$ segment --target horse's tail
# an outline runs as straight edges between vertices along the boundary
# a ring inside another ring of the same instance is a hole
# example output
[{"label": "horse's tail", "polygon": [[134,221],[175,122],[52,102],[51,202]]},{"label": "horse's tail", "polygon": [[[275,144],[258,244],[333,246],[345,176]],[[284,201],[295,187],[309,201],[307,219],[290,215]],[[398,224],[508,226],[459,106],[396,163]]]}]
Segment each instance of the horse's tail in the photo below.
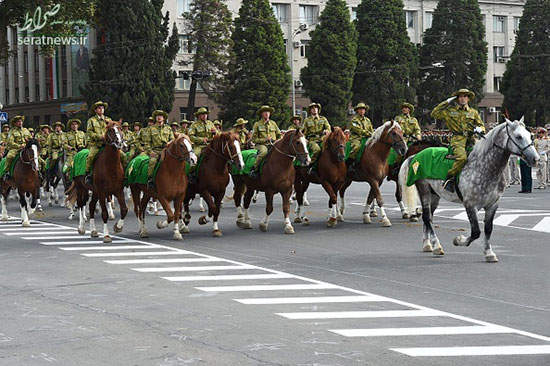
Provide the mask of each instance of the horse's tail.
[{"label": "horse's tail", "polygon": [[69,187],[65,192],[65,193],[67,197],[66,202],[69,202],[71,206],[74,206],[77,200],[77,190],[76,183],[73,179],[73,181]]},{"label": "horse's tail", "polygon": [[403,163],[400,169],[398,183],[399,181],[399,187],[402,193],[402,197],[406,212],[413,213],[417,205],[418,197],[418,193],[415,185],[407,186],[407,182],[409,167],[412,157],[408,157]]}]

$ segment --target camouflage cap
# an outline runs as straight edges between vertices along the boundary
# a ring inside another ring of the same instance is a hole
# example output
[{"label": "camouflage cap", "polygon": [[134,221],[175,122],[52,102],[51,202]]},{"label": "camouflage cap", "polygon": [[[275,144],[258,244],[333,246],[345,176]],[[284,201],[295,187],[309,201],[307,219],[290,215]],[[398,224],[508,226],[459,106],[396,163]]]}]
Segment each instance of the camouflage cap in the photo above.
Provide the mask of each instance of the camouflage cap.
[{"label": "camouflage cap", "polygon": [[168,113],[165,112],[161,110],[156,110],[152,113],[152,117],[155,122],[156,122],[156,118],[158,115],[162,115],[164,117],[164,121],[166,122],[168,118]]},{"label": "camouflage cap", "polygon": [[403,107],[408,107],[410,110],[411,115],[414,111],[414,107],[411,103],[405,102],[400,105],[400,109],[405,108]]},{"label": "camouflage cap", "polygon": [[60,126],[62,130],[65,127],[63,123],[60,121],[56,121],[56,122],[52,124],[52,127]]},{"label": "camouflage cap", "polygon": [[200,107],[194,114],[195,117],[197,117],[202,114],[208,114],[208,111],[206,107]]},{"label": "camouflage cap", "polygon": [[95,114],[95,111],[97,107],[102,106],[106,109],[108,108],[108,103],[102,102],[103,101],[98,101],[91,106],[90,110],[90,114]]},{"label": "camouflage cap", "polygon": [[219,120],[214,120],[213,123],[215,126],[220,126],[221,128],[222,124]]},{"label": "camouflage cap", "polygon": [[81,123],[80,119],[70,119],[67,123],[67,129],[70,129],[72,124],[76,122],[79,127],[81,124]]},{"label": "camouflage cap", "polygon": [[25,116],[19,115],[17,115],[10,119],[10,123],[9,121],[10,126],[13,126],[15,123],[16,122],[21,119],[24,123],[25,119]]},{"label": "camouflage cap", "polygon": [[464,89],[460,89],[452,94],[452,96],[466,95],[469,96],[470,100],[473,100],[475,97],[475,93],[467,89],[463,88]]},{"label": "camouflage cap", "polygon": [[124,127],[129,127],[129,123],[127,122],[123,122],[121,126]]},{"label": "camouflage cap", "polygon": [[258,115],[262,115],[260,114],[265,111],[270,111],[268,112],[272,113],[274,112],[274,108],[271,107],[267,105],[263,105],[262,108],[261,106],[257,112]]},{"label": "camouflage cap", "polygon": [[42,125],[41,126],[40,124],[39,129],[42,130],[46,128],[50,130],[51,132],[52,130],[52,129],[50,125],[44,124]]},{"label": "camouflage cap", "polygon": [[189,124],[189,121],[185,119],[180,122],[181,125],[185,124]]},{"label": "camouflage cap", "polygon": [[30,127],[26,129],[30,132],[34,132],[34,128]]},{"label": "camouflage cap", "polygon": [[179,127],[179,123],[175,121],[174,121],[169,125],[173,127],[173,126],[178,127]]},{"label": "camouflage cap", "polygon": [[370,108],[367,104],[360,102],[362,103],[359,103],[353,108],[355,112],[356,111],[361,108],[364,108],[367,112]]},{"label": "camouflage cap", "polygon": [[317,107],[319,112],[321,111],[321,107],[322,108],[320,103],[312,103],[308,105],[307,109],[308,113],[310,112],[311,108],[316,107]]},{"label": "camouflage cap", "polygon": [[236,124],[235,122],[234,127],[243,126],[247,124],[249,122],[243,118],[239,118],[236,120]]},{"label": "camouflage cap", "polygon": [[303,120],[303,119],[301,115],[293,115],[295,116],[291,116],[289,120],[291,123],[295,120],[299,120],[301,123]]},{"label": "camouflage cap", "polygon": [[9,130],[10,129],[10,125],[8,124],[3,124],[2,126],[2,130],[7,129]]},{"label": "camouflage cap", "polygon": [[142,123],[138,122],[134,122],[133,125],[133,127],[138,126],[141,128],[142,128]]}]

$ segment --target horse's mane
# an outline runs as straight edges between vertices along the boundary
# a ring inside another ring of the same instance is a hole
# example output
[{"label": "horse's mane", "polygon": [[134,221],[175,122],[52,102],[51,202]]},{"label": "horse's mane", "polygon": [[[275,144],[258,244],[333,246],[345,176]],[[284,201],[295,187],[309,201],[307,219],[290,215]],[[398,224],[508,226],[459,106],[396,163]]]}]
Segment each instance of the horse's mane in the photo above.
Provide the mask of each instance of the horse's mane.
[{"label": "horse's mane", "polygon": [[106,129],[108,129],[114,127],[115,125],[119,125],[117,126],[120,127],[120,123],[117,121],[112,120],[108,121],[106,125]]},{"label": "horse's mane", "polygon": [[29,139],[25,146],[25,150],[26,149],[30,148],[33,144],[37,146],[38,150],[42,149],[41,148],[40,144],[38,140],[34,138],[30,138],[32,139]]},{"label": "horse's mane", "polygon": [[373,134],[369,139],[366,144],[368,146],[373,144],[380,140],[386,128],[389,127],[388,132],[395,128],[401,129],[400,124],[395,121],[391,120],[393,121],[388,121],[386,122],[375,130]]},{"label": "horse's mane", "polygon": [[334,137],[336,138],[340,137],[345,140],[345,135],[343,131],[340,127],[334,127],[333,131],[330,133],[324,136],[322,140],[322,151],[325,151],[328,147],[328,143],[330,139]]},{"label": "horse's mane", "polygon": [[479,150],[482,154],[493,146],[494,141],[502,129],[506,127],[507,121],[498,125],[489,131],[485,136],[485,138],[483,138],[478,142],[474,145],[472,152],[477,154]]}]

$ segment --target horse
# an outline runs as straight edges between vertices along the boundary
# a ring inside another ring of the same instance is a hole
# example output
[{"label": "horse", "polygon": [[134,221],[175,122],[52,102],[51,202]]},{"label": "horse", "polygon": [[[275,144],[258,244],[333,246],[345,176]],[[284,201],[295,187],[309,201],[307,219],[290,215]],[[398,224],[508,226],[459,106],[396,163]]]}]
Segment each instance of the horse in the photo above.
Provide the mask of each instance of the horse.
[{"label": "horse", "polygon": [[433,224],[433,213],[437,208],[441,198],[457,203],[462,203],[467,213],[471,228],[470,236],[466,237],[462,235],[455,237],[452,243],[456,246],[467,246],[480,237],[480,231],[478,219],[478,211],[483,208],[485,212],[484,225],[485,242],[483,251],[486,262],[499,262],[491,247],[490,240],[493,228],[493,222],[499,203],[500,198],[504,192],[507,179],[505,169],[511,154],[519,155],[531,167],[536,166],[539,157],[532,143],[530,134],[524,126],[523,118],[519,121],[512,122],[508,119],[493,129],[478,142],[474,146],[461,173],[456,193],[450,193],[442,187],[443,180],[431,179],[418,180],[410,188],[406,184],[410,163],[413,157],[408,158],[402,165],[399,176],[399,181],[406,206],[411,207],[416,204],[419,195],[422,207],[423,231],[423,252],[431,252],[435,255],[445,255],[434,229]]},{"label": "horse", "polygon": [[[295,170],[292,162],[297,158],[303,166],[308,166],[311,162],[306,144],[306,140],[301,130],[292,130],[286,132],[283,137],[272,144],[271,148],[266,157],[261,174],[256,178],[252,178],[248,176],[244,175],[233,176],[235,185],[234,200],[238,211],[237,226],[244,229],[251,229],[251,223],[248,214],[248,210],[253,195],[256,190],[265,192],[266,204],[266,215],[259,225],[260,230],[264,232],[268,230],[269,217],[273,210],[273,196],[277,193],[281,193],[283,204],[283,210],[285,221],[285,227],[284,232],[287,234],[294,234],[295,232],[291,224],[289,216],[290,206],[290,199],[295,178]],[[241,199],[244,192],[244,211],[241,205]]]},{"label": "horse", "polygon": [[395,121],[387,121],[375,130],[373,134],[366,143],[363,153],[356,167],[356,170],[352,172],[348,171],[346,180],[339,192],[341,198],[338,219],[342,222],[345,209],[345,204],[344,197],[346,189],[350,186],[353,181],[360,182],[368,182],[371,188],[369,192],[363,212],[363,223],[368,224],[372,222],[369,212],[370,204],[376,199],[377,204],[380,209],[383,227],[391,227],[391,222],[387,217],[383,205],[383,200],[379,188],[387,174],[388,168],[387,158],[392,146],[399,155],[404,155],[407,149],[400,125]]},{"label": "horse", "polygon": [[346,139],[343,130],[336,126],[333,131],[325,136],[323,140],[322,149],[318,159],[317,173],[314,175],[308,174],[309,168],[305,167],[296,167],[296,177],[294,185],[294,189],[296,193],[297,206],[295,223],[301,223],[305,225],[309,225],[309,219],[302,215],[302,209],[304,202],[304,196],[310,183],[321,184],[329,196],[328,208],[329,212],[327,226],[333,229],[337,224],[337,193],[345,181],[347,172],[347,168],[345,162],[345,151]]},{"label": "horse", "polygon": [[244,163],[239,142],[235,135],[230,132],[224,132],[215,136],[209,144],[204,148],[203,152],[204,156],[197,173],[197,180],[195,184],[190,184],[188,188],[184,203],[185,215],[184,225],[183,229],[188,233],[188,229],[186,226],[191,218],[189,209],[190,201],[194,198],[197,193],[206,201],[208,207],[208,219],[206,215],[200,217],[198,221],[200,225],[206,224],[209,218],[213,218],[213,236],[217,237],[221,237],[222,233],[218,225],[218,218],[226,188],[229,182],[229,166],[232,162],[240,171],[244,166]]},{"label": "horse", "polygon": [[125,217],[128,211],[125,201],[123,190],[124,186],[124,172],[121,161],[120,153],[123,143],[120,122],[109,121],[106,127],[106,131],[104,137],[105,145],[103,150],[97,154],[93,167],[93,184],[88,186],[85,182],[85,176],[79,176],[74,178],[73,182],[66,193],[70,204],[77,203],[77,208],[79,211],[79,222],[78,231],[80,235],[85,235],[84,221],[84,208],[89,198],[89,191],[92,191],[92,197],[89,205],[90,229],[90,234],[92,238],[99,236],[96,229],[94,217],[96,205],[99,199],[102,211],[102,217],[104,225],[103,234],[103,243],[112,243],[108,228],[107,196],[111,195],[115,195],[118,201],[120,207],[121,217],[112,230],[116,233],[122,232]]},{"label": "horse", "polygon": [[[8,221],[8,215],[6,202],[11,188],[16,188],[18,192],[21,211],[22,226],[26,228],[30,226],[27,198],[31,196],[30,206],[33,212],[36,207],[39,196],[40,181],[38,172],[39,168],[39,163],[38,159],[40,148],[38,140],[31,138],[26,144],[21,152],[20,157],[15,163],[12,178],[7,182],[1,179],[1,198],[2,208],[1,221]],[[10,167],[6,167],[8,170]]]},{"label": "horse", "polygon": [[[167,227],[170,222],[174,222],[173,236],[177,240],[183,240],[179,227],[179,223],[181,216],[182,206],[188,186],[188,181],[185,171],[186,163],[193,165],[197,163],[197,158],[193,151],[191,144],[187,136],[183,134],[176,134],[174,139],[165,147],[161,155],[162,159],[155,178],[156,190],[149,189],[146,184],[130,184],[135,214],[139,222],[139,234],[141,238],[148,238],[145,222],[145,213],[147,205],[151,198],[159,201],[167,214],[167,220],[162,220],[157,222],[157,228],[160,229]],[[174,203],[174,212],[170,207],[170,202]],[[140,196],[143,191],[143,197]]]}]

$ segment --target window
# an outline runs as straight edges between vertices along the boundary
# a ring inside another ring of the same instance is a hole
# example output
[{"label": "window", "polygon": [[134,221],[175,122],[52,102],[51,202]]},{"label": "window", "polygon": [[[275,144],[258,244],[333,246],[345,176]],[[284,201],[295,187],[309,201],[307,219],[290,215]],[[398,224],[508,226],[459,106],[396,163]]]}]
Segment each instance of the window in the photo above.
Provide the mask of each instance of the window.
[{"label": "window", "polygon": [[39,116],[35,116],[33,117],[34,121],[34,124],[37,126],[41,125],[40,124],[40,118]]},{"label": "window", "polygon": [[45,124],[48,124],[48,126],[51,122],[51,115],[45,115],[45,121],[44,119]]},{"label": "window", "polygon": [[67,82],[68,81],[64,80],[62,82],[62,96],[61,98],[65,97],[64,98],[68,97],[67,88]]},{"label": "window", "polygon": [[317,22],[318,16],[318,6],[310,5],[300,5],[299,9],[300,11],[300,23],[311,25]]},{"label": "window", "polygon": [[9,88],[7,88],[5,92],[6,100],[6,105],[9,105],[10,104],[9,93]]},{"label": "window", "polygon": [[281,4],[273,3],[272,6],[274,14],[279,23],[283,23],[288,21],[288,13],[289,5],[287,4]]},{"label": "window", "polygon": [[187,107],[180,107],[180,120],[186,120],[188,118]]},{"label": "window", "polygon": [[300,55],[303,57],[308,57],[310,48],[309,42],[311,41],[307,40],[302,40],[302,44],[300,46]]},{"label": "window", "polygon": [[415,28],[415,20],[416,12],[414,11],[405,11],[407,28]]},{"label": "window", "polygon": [[504,32],[505,28],[505,23],[506,17],[504,16],[493,16],[493,32],[500,32],[498,33]]},{"label": "window", "polygon": [[424,27],[425,25],[425,30],[430,28],[432,27],[433,17],[433,13],[431,12],[426,12],[425,15],[425,22]]},{"label": "window", "polygon": [[352,7],[351,10],[351,21],[352,21],[356,20],[357,16],[357,7]]},{"label": "window", "polygon": [[189,47],[189,42],[188,37],[189,36],[180,34],[179,37],[179,53],[182,54],[187,54],[191,53]]},{"label": "window", "polygon": [[35,85],[35,100],[40,100],[40,89],[39,85]]},{"label": "window", "polygon": [[520,21],[521,18],[519,17],[514,17],[514,33],[517,33],[519,31]]},{"label": "window", "polygon": [[493,46],[494,56],[494,62],[502,62],[502,61],[504,57],[504,52],[505,48],[502,46],[495,46],[494,48]]},{"label": "window", "polygon": [[190,10],[190,5],[192,0],[177,0],[177,11],[178,17],[181,17],[183,13],[191,11]]},{"label": "window", "polygon": [[500,77],[495,76],[493,79],[494,85],[494,90],[495,92],[499,92],[500,90],[500,86],[502,79],[502,77],[498,76]]}]

